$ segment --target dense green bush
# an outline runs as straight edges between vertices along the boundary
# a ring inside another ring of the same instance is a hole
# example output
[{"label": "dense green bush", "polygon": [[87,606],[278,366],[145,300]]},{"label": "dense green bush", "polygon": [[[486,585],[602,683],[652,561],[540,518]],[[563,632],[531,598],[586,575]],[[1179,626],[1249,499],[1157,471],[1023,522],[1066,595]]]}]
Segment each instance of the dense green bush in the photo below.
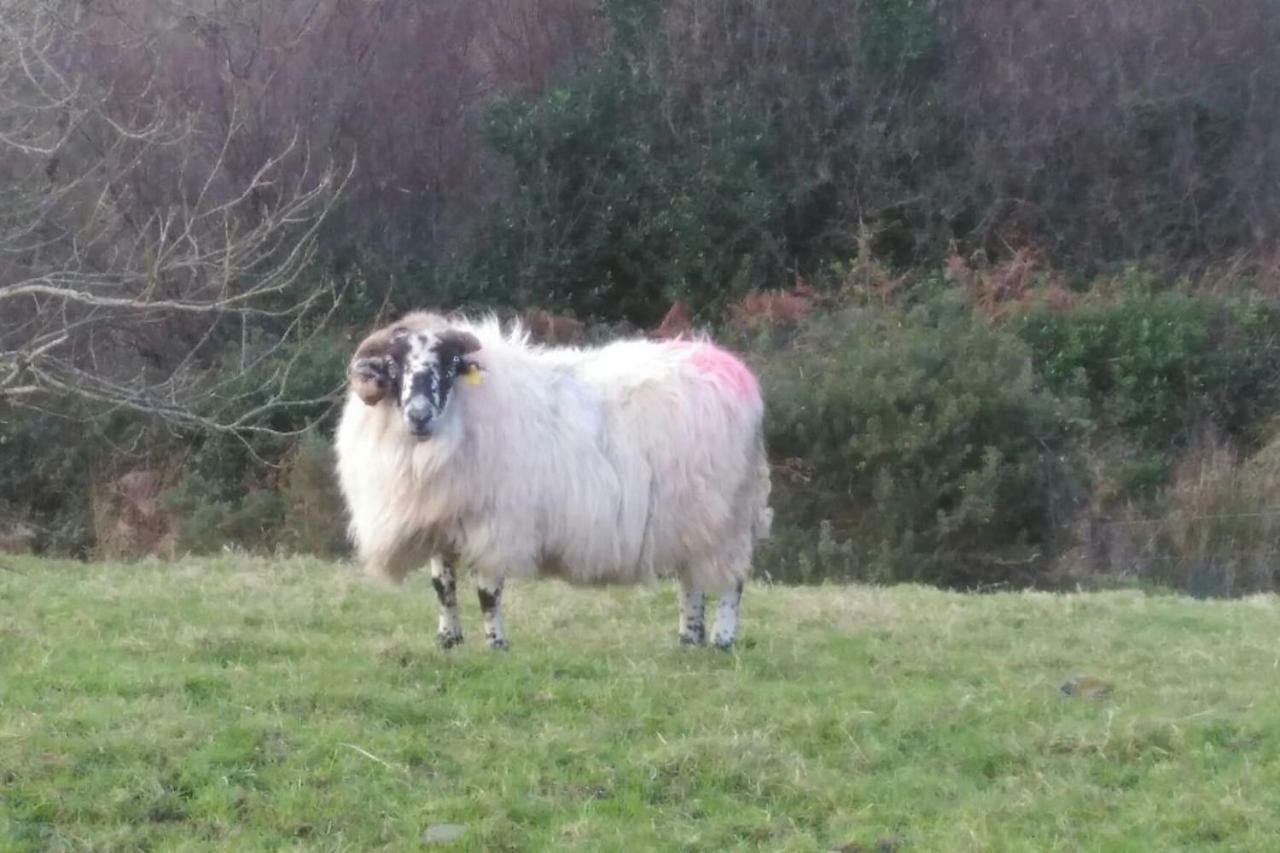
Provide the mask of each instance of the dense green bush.
[{"label": "dense green bush", "polygon": [[0,524],[21,520],[37,529],[35,547],[43,551],[81,555],[86,554],[93,545],[93,527],[91,506],[93,441],[86,439],[84,422],[61,413],[5,406],[0,408],[0,481],[4,487],[0,492]]},{"label": "dense green bush", "polygon": [[282,492],[288,481],[288,462],[297,456],[300,438],[309,431],[331,428],[351,347],[340,335],[328,334],[309,338],[301,346],[270,351],[244,371],[229,366],[227,373],[235,377],[208,400],[209,409],[224,418],[228,411],[262,410],[258,423],[265,432],[203,431],[188,437],[189,451],[181,480],[167,497],[168,505],[182,521],[178,546],[203,553],[230,543],[256,550],[271,550],[281,543],[288,516],[288,502]]},{"label": "dense green bush", "polygon": [[[877,221],[878,247],[900,262],[940,257],[958,207],[937,182],[956,155],[941,106],[939,29],[931,10],[909,0],[879,0],[856,8],[809,1],[794,9],[704,9],[696,4],[622,0],[604,4],[608,30],[604,48],[588,67],[537,96],[511,95],[492,104],[485,127],[486,140],[510,172],[509,195],[494,206],[486,231],[474,245],[462,295],[470,300],[555,306],[582,314],[654,323],[674,296],[714,316],[725,300],[751,288],[778,286],[790,272],[813,275],[832,259],[857,252],[857,231],[864,218]],[[441,288],[455,293],[456,284],[442,279]]]},{"label": "dense green bush", "polygon": [[1154,293],[1139,285],[1114,299],[1101,299],[1066,312],[1041,308],[1017,319],[1011,326],[1030,346],[1040,372],[1056,392],[1085,398],[1102,441],[1121,440],[1136,445],[1136,451],[1126,462],[1120,478],[1138,492],[1149,491],[1165,482],[1175,455],[1197,431],[1207,428],[1247,447],[1259,441],[1258,431],[1280,408],[1280,344],[1274,331],[1280,326],[1280,307],[1268,302],[1172,292]]},{"label": "dense green bush", "polygon": [[1077,479],[1071,455],[1071,436],[1082,426],[1077,405],[1042,388],[1027,347],[1015,338],[953,307],[920,307],[907,312],[840,312],[816,320],[781,351],[757,350],[754,356],[766,387],[768,445],[775,464],[777,537],[761,566],[781,578],[835,576],[924,581],[963,586],[1032,580],[1044,569],[1070,519]]},{"label": "dense green bush", "polygon": [[333,556],[345,553],[347,549],[347,523],[346,510],[337,484],[335,452],[329,438],[313,429],[302,436],[288,458],[281,490],[283,501],[283,521],[279,544],[290,552]]},{"label": "dense green bush", "polygon": [[655,323],[675,295],[683,295],[699,307],[776,277],[780,269],[770,249],[776,203],[759,170],[762,130],[752,117],[719,109],[696,113],[665,90],[662,68],[650,51],[651,20],[657,5],[646,1],[608,4],[611,35],[607,49],[592,67],[537,98],[509,98],[492,106],[486,128],[488,143],[510,164],[511,196],[496,207],[488,234],[476,254],[472,299],[569,309],[583,316],[622,317],[642,323]]},{"label": "dense green bush", "polygon": [[36,529],[35,549],[42,552],[83,557],[92,554],[95,547],[94,494],[115,478],[130,471],[161,467],[179,446],[173,437],[132,413],[82,400],[46,397],[39,408],[0,405],[0,525],[18,520]]},{"label": "dense green bush", "polygon": [[1277,146],[1269,145],[1280,112],[1264,81],[1275,80],[1277,40],[1255,37],[1280,25],[1280,14],[1262,0],[1245,0],[1256,27],[1235,16],[1205,16],[1190,7],[1144,0],[1025,10],[1008,3],[954,4],[893,0],[712,5],[690,1],[617,0],[602,5],[603,47],[576,72],[539,91],[506,95],[490,113],[485,138],[508,172],[507,194],[488,211],[487,232],[473,235],[471,292],[489,299],[544,302],[592,314],[650,321],[676,292],[702,307],[745,286],[776,286],[787,272],[811,277],[832,261],[859,251],[855,235],[864,224],[874,225],[875,250],[901,266],[934,265],[952,245],[1000,257],[1030,245],[1060,264],[1092,273],[1137,259],[1194,262],[1275,247]]}]

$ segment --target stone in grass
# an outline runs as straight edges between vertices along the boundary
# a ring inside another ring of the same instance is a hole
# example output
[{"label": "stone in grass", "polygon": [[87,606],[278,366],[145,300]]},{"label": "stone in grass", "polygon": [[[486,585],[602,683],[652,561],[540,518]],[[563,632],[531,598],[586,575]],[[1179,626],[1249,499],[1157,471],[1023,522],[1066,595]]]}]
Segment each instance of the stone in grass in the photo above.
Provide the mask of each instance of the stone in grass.
[{"label": "stone in grass", "polygon": [[445,843],[455,840],[461,836],[465,830],[465,826],[461,824],[444,823],[431,825],[425,830],[422,836],[422,842],[427,844],[436,843]]},{"label": "stone in grass", "polygon": [[830,853],[895,853],[902,848],[902,840],[894,835],[877,839],[872,845],[867,845],[857,842],[852,842],[831,848]]},{"label": "stone in grass", "polygon": [[1109,694],[1113,688],[1110,684],[1095,676],[1083,675],[1075,675],[1063,682],[1059,689],[1064,695],[1075,696],[1090,699],[1100,698]]}]

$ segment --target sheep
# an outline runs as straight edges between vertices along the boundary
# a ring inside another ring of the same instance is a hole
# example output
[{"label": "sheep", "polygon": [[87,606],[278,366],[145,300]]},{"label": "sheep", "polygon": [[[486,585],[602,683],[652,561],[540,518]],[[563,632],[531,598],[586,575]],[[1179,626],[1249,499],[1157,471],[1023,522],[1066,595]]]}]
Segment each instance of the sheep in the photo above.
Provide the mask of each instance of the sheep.
[{"label": "sheep", "polygon": [[458,564],[474,572],[488,647],[507,647],[500,606],[505,580],[514,577],[556,577],[576,585],[635,584],[673,575],[678,579],[678,640],[685,645],[706,645],[704,592],[720,594],[712,645],[728,649],[736,640],[739,605],[756,542],[768,537],[771,523],[770,482],[762,435],[764,405],[757,380],[742,362],[704,337],[662,341],[629,338],[592,348],[534,346],[518,323],[506,332],[494,317],[473,320],[419,311],[369,335],[348,364],[349,390],[335,438],[338,478],[350,517],[349,534],[365,573],[396,585],[414,567],[428,563],[439,604],[437,642],[446,649],[462,641],[454,569]]}]

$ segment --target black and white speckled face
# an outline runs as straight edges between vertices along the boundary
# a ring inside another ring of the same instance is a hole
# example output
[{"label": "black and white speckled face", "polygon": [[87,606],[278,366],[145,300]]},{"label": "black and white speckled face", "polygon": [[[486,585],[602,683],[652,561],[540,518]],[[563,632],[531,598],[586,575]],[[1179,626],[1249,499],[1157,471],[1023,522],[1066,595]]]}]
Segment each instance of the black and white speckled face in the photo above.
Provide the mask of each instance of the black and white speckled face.
[{"label": "black and white speckled face", "polygon": [[471,366],[465,357],[479,348],[479,342],[470,333],[453,330],[438,333],[406,329],[393,332],[393,357],[400,366],[399,400],[408,432],[419,439],[429,438],[437,421],[444,413],[456,381]]}]

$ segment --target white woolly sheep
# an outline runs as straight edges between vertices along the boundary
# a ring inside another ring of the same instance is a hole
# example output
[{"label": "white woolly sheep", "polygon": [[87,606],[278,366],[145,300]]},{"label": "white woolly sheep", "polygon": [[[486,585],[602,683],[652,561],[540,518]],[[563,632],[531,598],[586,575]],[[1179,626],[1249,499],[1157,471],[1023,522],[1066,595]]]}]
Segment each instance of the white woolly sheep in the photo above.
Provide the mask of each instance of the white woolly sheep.
[{"label": "white woolly sheep", "polygon": [[488,645],[506,647],[500,609],[503,584],[508,577],[555,576],[576,585],[635,583],[673,575],[679,580],[679,641],[705,645],[704,591],[720,594],[713,644],[727,648],[735,640],[739,603],[756,541],[768,536],[770,480],[762,442],[763,403],[756,378],[738,359],[703,338],[668,341],[624,340],[594,348],[534,347],[518,326],[505,335],[495,319],[477,322],[418,311],[371,335],[359,347],[349,367],[350,389],[336,437],[339,480],[350,514],[350,534],[366,573],[398,582],[413,567],[429,561],[440,606],[438,642],[447,649],[463,639],[456,606],[455,564],[475,571]]}]

